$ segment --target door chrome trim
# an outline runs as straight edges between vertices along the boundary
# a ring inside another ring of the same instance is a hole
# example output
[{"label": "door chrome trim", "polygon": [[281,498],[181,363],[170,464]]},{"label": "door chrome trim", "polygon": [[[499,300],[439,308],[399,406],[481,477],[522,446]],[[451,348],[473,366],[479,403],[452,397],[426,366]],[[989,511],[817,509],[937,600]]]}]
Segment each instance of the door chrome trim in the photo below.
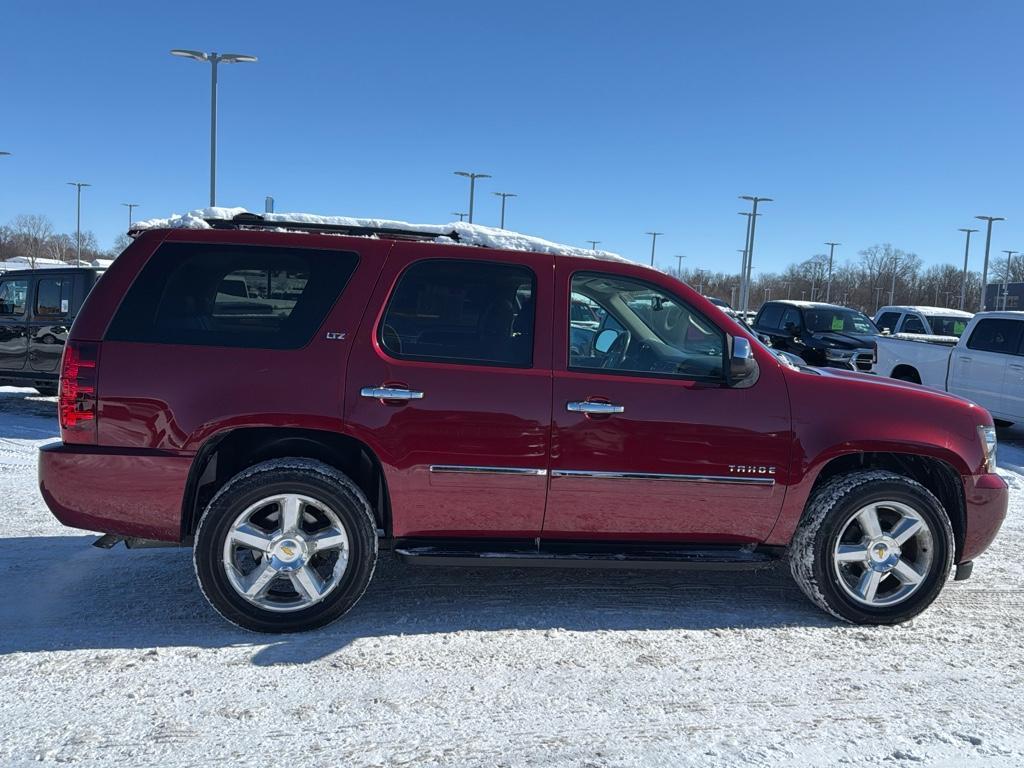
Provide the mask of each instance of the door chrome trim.
[{"label": "door chrome trim", "polygon": [[768,486],[774,486],[775,480],[771,478],[732,476],[697,475],[632,472],[619,472],[584,470],[551,470],[550,475],[554,477],[581,477],[599,479],[633,479],[677,482]]},{"label": "door chrome trim", "polygon": [[384,387],[363,387],[360,391],[361,396],[367,398],[387,400],[410,400],[423,399],[424,393],[420,391],[416,391],[402,388]]},{"label": "door chrome trim", "polygon": [[429,472],[433,474],[478,474],[517,476],[545,476],[549,473],[546,469],[506,467],[476,466],[450,465],[429,465]]},{"label": "door chrome trim", "polygon": [[569,412],[575,412],[594,415],[602,415],[619,414],[624,413],[625,409],[623,405],[597,401],[573,401],[566,404],[566,410]]}]

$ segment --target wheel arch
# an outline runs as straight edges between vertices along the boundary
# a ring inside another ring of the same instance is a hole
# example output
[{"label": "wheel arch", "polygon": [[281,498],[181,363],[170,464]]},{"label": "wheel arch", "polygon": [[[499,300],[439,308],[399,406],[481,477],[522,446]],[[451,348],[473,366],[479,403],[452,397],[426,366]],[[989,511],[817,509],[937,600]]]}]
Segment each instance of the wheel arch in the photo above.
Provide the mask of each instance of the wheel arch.
[{"label": "wheel arch", "polygon": [[390,499],[382,466],[374,452],[363,442],[347,434],[324,430],[284,427],[239,427],[222,431],[208,438],[198,449],[189,471],[182,503],[181,526],[181,541],[190,543],[203,510],[217,491],[232,477],[246,468],[267,460],[290,457],[316,459],[334,467],[350,478],[366,496],[373,510],[377,528],[387,533],[391,525]]},{"label": "wheel arch", "polygon": [[894,368],[889,375],[889,378],[892,378],[907,381],[914,383],[921,384],[922,380],[919,371],[912,365],[901,363]]}]

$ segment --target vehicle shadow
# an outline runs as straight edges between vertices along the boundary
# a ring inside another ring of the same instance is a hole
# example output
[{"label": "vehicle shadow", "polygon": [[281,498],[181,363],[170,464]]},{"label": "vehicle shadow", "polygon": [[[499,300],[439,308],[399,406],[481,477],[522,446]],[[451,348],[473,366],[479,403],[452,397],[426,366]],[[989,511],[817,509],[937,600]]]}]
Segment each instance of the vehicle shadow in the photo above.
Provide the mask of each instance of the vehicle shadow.
[{"label": "vehicle shadow", "polygon": [[252,634],[233,627],[218,617],[205,602],[195,582],[189,549],[101,551],[92,547],[90,535],[0,538],[0,576],[13,600],[0,601],[0,654],[65,649],[103,649],[175,646],[251,646],[254,665],[299,664],[318,660],[364,637],[475,631],[566,629],[576,631],[698,629],[805,626],[835,626],[835,622],[808,604],[782,567],[755,572],[646,571],[420,567],[404,564],[389,552],[383,552],[374,579],[359,604],[345,618],[319,631],[279,636]]},{"label": "vehicle shadow", "polygon": [[57,419],[57,405],[55,397],[41,397],[34,389],[0,388],[0,438],[40,440],[59,436],[59,429]]}]

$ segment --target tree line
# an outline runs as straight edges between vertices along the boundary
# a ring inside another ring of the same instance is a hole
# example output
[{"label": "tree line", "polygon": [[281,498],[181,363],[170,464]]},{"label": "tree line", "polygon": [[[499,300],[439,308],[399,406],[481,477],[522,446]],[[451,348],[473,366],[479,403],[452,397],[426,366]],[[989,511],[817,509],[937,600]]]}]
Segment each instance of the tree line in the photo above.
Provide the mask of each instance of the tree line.
[{"label": "tree line", "polygon": [[[77,251],[76,232],[64,233],[57,231],[48,217],[37,214],[20,214],[4,225],[0,225],[0,262],[15,257],[24,257],[33,268],[40,259],[52,259],[75,264]],[[110,249],[101,249],[92,231],[83,230],[81,234],[81,257],[83,261],[91,261],[98,258],[112,259],[125,248],[129,240],[126,234],[121,234]]]},{"label": "tree line", "polygon": [[[962,266],[947,263],[925,267],[918,255],[885,243],[874,245],[859,252],[856,260],[834,261],[831,289],[828,289],[828,254],[818,254],[800,262],[791,264],[780,272],[754,274],[751,281],[750,309],[755,310],[767,299],[785,299],[826,301],[851,307],[872,315],[881,306],[889,304],[930,305],[959,309],[963,273]],[[684,268],[670,271],[706,295],[717,297],[736,305],[739,294],[739,273]],[[981,297],[981,272],[969,270],[967,275],[965,309],[977,312]],[[1002,283],[1008,271],[1005,255],[990,257],[989,283]],[[1019,257],[1009,266],[1009,282],[1024,282],[1024,262]]]}]

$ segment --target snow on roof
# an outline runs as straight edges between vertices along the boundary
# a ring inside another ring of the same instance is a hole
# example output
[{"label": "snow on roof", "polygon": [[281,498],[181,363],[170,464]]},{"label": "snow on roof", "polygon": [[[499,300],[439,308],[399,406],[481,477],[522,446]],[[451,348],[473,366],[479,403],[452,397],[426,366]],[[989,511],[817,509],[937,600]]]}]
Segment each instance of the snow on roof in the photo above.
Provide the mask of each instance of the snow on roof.
[{"label": "snow on roof", "polygon": [[[263,220],[270,223],[281,222],[285,230],[287,222],[368,228],[397,229],[438,236],[436,242],[477,246],[505,250],[522,251],[635,263],[613,252],[565,245],[532,236],[501,229],[463,222],[453,222],[446,224],[416,224],[393,220],[320,215],[307,213],[260,213]],[[196,229],[210,229],[207,219],[230,220],[240,214],[251,213],[243,208],[209,207],[167,217],[134,222],[133,230],[177,228]],[[453,231],[459,236],[458,242],[447,237]]]},{"label": "snow on roof", "polygon": [[903,312],[916,311],[926,315],[939,315],[969,318],[973,316],[973,313],[968,312],[956,309],[922,305],[890,305],[881,307],[876,314],[888,311],[899,311]]}]

